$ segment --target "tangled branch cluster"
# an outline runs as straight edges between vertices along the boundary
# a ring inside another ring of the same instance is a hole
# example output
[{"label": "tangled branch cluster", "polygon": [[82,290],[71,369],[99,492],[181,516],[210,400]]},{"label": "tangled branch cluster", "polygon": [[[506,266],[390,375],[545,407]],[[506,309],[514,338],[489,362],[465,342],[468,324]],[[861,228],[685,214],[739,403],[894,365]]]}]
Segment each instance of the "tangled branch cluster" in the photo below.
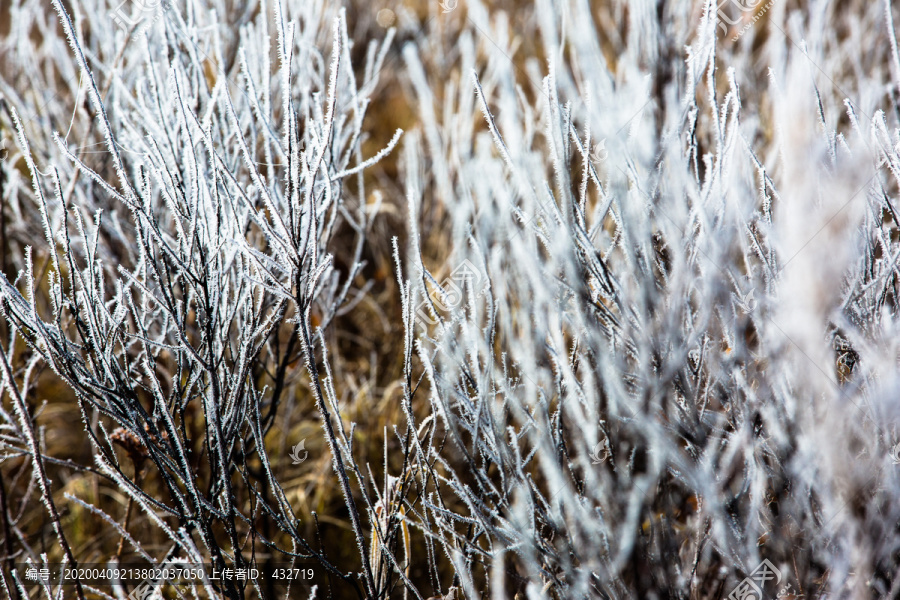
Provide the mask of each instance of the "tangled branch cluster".
[{"label": "tangled branch cluster", "polygon": [[[37,100],[20,94],[30,58],[21,58],[15,82],[0,81],[16,144],[5,169],[5,212],[19,216],[4,264],[22,268],[17,277],[0,277],[0,306],[9,332],[2,353],[3,385],[13,410],[1,412],[6,460],[27,455],[66,562],[81,560],[66,539],[30,397],[43,364],[75,394],[96,463],[90,474],[111,481],[171,542],[168,553],[151,553],[123,522],[71,494],[65,498],[99,514],[134,552],[155,565],[171,558],[241,568],[272,556],[319,562],[331,576],[331,593],[367,597],[725,598],[763,563],[778,572],[766,595],[789,583],[794,597],[895,597],[900,591],[898,424],[900,225],[900,61],[891,3],[775,2],[738,37],[723,40],[715,3],[539,2],[517,14],[474,0],[459,7],[429,6],[430,19],[397,6],[398,27],[360,52],[351,44],[349,12],[316,0],[299,6],[257,3],[241,12],[190,0],[131,41],[90,1],[71,11],[55,0],[56,14],[41,24],[46,46],[60,41],[49,19],[58,18],[68,48],[52,77],[66,79],[71,98],[89,98],[90,118],[60,114],[24,119]],[[382,196],[367,175],[387,159],[398,166],[390,201],[406,214],[404,229],[392,237],[399,360],[400,418],[381,431],[350,414],[344,382],[333,371],[343,349],[329,333],[376,298],[364,256],[377,252]],[[311,396],[331,458],[328,480],[341,494],[340,518],[356,543],[352,560],[338,559],[300,525],[317,516],[297,514],[276,465],[270,432],[303,394]],[[363,153],[370,99],[384,78],[397,78],[416,118],[368,158]],[[242,598],[271,593],[255,583],[194,585],[195,596]],[[22,580],[5,572],[6,592],[28,596]],[[97,138],[99,157],[66,141]],[[162,485],[152,494],[141,485],[151,471]],[[19,0],[11,10],[24,22],[23,12],[34,2]],[[384,449],[359,447],[369,438],[382,440]],[[12,33],[8,45],[33,43]],[[101,40],[117,41],[112,56]]]}]

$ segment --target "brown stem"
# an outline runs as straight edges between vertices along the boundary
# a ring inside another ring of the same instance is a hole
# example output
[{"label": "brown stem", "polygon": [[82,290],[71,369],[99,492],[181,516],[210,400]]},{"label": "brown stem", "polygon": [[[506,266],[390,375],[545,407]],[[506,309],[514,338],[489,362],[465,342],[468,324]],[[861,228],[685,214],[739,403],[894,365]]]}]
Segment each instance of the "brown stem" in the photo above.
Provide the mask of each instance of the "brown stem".
[{"label": "brown stem", "polygon": [[[0,513],[2,513],[2,519],[4,538],[5,554],[6,552],[5,561],[7,564],[7,570],[11,575],[13,567],[13,560],[12,556],[13,552],[8,510],[8,505],[5,486],[2,469],[0,469]],[[13,585],[10,588],[13,594],[14,600],[20,600],[20,594],[17,586]]]},{"label": "brown stem", "polygon": [[[9,364],[4,350],[0,347],[0,362],[8,382],[7,388],[12,399],[14,407],[30,448],[42,497],[50,515],[53,527],[65,556],[73,570],[77,570],[77,562],[72,553],[62,528],[59,514],[53,499],[41,452],[27,411],[27,407],[14,380],[12,370]],[[80,580],[76,577],[74,581],[77,595],[80,600],[85,600],[84,592]]]},{"label": "brown stem", "polygon": [[[375,583],[370,566],[369,558],[365,550],[365,542],[359,515],[341,453],[333,428],[330,415],[320,383],[318,370],[315,360],[315,353],[308,326],[308,313],[301,312],[300,331],[307,359],[307,365],[311,380],[311,388],[319,411],[322,418],[324,428],[333,452],[334,465],[345,499],[345,503],[350,513],[351,523],[361,557],[364,576],[364,581],[368,596],[374,596],[376,592]],[[304,305],[298,299],[298,306]]]},{"label": "brown stem", "polygon": [[[134,501],[132,496],[129,496],[126,508],[126,511],[122,525],[122,529],[126,533],[129,525],[131,516],[132,514]],[[135,472],[135,486],[140,488],[145,471],[140,465],[133,461]],[[124,549],[125,535],[123,534],[119,542],[116,553],[116,564],[120,561]]]}]

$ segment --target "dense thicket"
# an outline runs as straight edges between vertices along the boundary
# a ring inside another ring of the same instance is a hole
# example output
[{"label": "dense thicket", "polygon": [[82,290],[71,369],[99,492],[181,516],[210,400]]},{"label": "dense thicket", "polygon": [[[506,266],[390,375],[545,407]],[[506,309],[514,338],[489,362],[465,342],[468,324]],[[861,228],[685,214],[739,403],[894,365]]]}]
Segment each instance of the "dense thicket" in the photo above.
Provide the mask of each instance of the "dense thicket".
[{"label": "dense thicket", "polygon": [[2,371],[0,529],[4,591],[12,597],[125,597],[132,589],[85,582],[62,588],[25,581],[12,564],[182,562],[236,568],[293,561],[316,565],[315,587],[285,592],[246,580],[159,588],[178,597],[615,598],[828,597],[896,597],[900,591],[900,378],[900,216],[900,56],[891,1],[651,2],[542,0],[526,5],[475,0],[376,6],[363,3],[196,0],[181,3],[74,1],[11,0],[0,18],[0,139]]}]

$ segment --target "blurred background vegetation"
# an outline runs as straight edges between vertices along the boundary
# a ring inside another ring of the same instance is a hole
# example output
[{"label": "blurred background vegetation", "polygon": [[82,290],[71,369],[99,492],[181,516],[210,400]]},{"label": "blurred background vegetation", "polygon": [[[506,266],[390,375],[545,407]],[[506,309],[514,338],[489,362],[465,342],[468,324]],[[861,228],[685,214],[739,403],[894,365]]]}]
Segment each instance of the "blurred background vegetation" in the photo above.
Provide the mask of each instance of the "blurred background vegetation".
[{"label": "blurred background vegetation", "polygon": [[[491,40],[469,19],[465,0],[446,13],[437,0],[376,1],[344,0],[354,69],[361,76],[367,45],[386,36],[390,27],[397,29],[363,125],[362,156],[372,156],[387,145],[398,128],[410,135],[423,135],[422,110],[442,110],[445,90],[471,88],[471,74],[462,71],[457,42],[461,35],[479,36],[477,62],[492,65],[500,45],[513,49],[507,56],[524,95],[532,98],[540,87],[533,66],[547,64],[532,2],[483,1],[492,21],[506,24],[508,40]],[[353,287],[365,291],[355,308],[337,317],[325,334],[343,420],[358,423],[353,441],[358,463],[373,465],[375,480],[382,481],[382,456],[388,456],[387,473],[399,473],[403,456],[394,428],[405,421],[401,405],[404,381],[402,307],[390,242],[396,235],[404,248],[410,231],[401,149],[364,172],[367,207],[376,210],[376,190],[385,197],[363,251],[364,266]],[[104,563],[118,555],[122,564],[139,560],[100,516],[65,498],[75,495],[119,520],[150,554],[161,556],[172,544],[111,480],[95,472],[91,447],[74,394],[47,368],[40,366],[27,395],[46,457],[53,493],[72,552],[81,563]],[[286,394],[266,442],[276,472],[309,540],[316,540],[324,554],[344,570],[359,570],[359,557],[346,506],[335,478],[302,357],[290,326],[278,331],[278,347],[292,354],[284,376]],[[84,162],[103,174],[112,170],[91,116],[86,96],[58,64],[36,65],[5,42],[14,28],[26,27],[37,56],[46,52],[43,26],[13,21],[15,0],[0,0],[0,98],[5,98],[5,111],[0,113],[0,138],[8,148],[14,144],[9,104],[33,106],[43,128],[58,131],[83,150]],[[29,457],[7,452],[0,463],[0,509],[10,516],[0,535],[7,560],[25,546],[57,563],[62,557],[46,508],[36,498]],[[652,33],[657,41],[637,49],[628,47],[637,34],[629,30],[628,3],[594,0],[589,3],[606,69],[615,76],[623,48],[629,48],[651,71],[652,86],[662,88],[674,75],[657,67],[678,61],[695,32],[687,26]],[[17,213],[8,200],[12,179],[18,194],[28,191],[29,173],[22,157],[0,165],[0,268],[12,282],[24,263],[24,247],[42,236],[37,216]],[[444,264],[452,244],[452,199],[424,203],[418,227],[422,233],[422,259],[439,280],[452,270]],[[742,103],[759,108],[755,142],[768,147],[775,135],[768,117],[764,61],[745,60],[742,75]],[[432,107],[422,107],[401,53],[405,43],[417,44],[429,82],[437,82]],[[347,226],[337,231],[330,249],[338,269],[346,273],[353,259],[354,232]],[[661,509],[656,516],[673,520],[679,528],[697,509],[697,495],[679,497],[677,510]],[[755,25],[744,52],[750,56],[766,46],[773,25],[765,18]],[[867,76],[865,63],[828,76],[850,88]],[[279,379],[270,366],[279,360],[266,353],[255,375],[260,388]],[[423,590],[431,585],[427,562],[412,560],[408,577]],[[247,23],[260,9],[244,10],[242,1],[222,1],[224,13]],[[330,582],[334,599],[350,597],[350,588],[320,571],[326,598]],[[702,114],[695,132],[700,148],[711,148],[711,125]],[[704,5],[693,1],[689,9],[678,10],[687,23],[698,22]],[[302,440],[309,456],[301,465],[293,465],[288,452]],[[161,485],[152,468],[140,480],[152,495]],[[833,13],[861,11],[858,1],[834,2]],[[51,140],[30,138],[35,154],[46,158]],[[447,560],[439,559],[445,589],[453,582],[453,571]],[[800,0],[780,0],[778,11],[803,10]],[[130,459],[126,443],[120,449],[121,463],[134,469],[142,461]],[[423,538],[413,534],[411,555],[425,555]],[[36,247],[35,264],[47,270],[50,256]],[[193,412],[186,427],[202,430],[202,413]],[[840,131],[849,127],[849,118],[842,113],[832,125]],[[358,194],[356,179],[348,178],[345,191],[351,198]],[[860,32],[836,29],[835,44]],[[94,71],[101,89],[109,81],[109,74],[98,68]],[[842,95],[837,85],[822,94],[839,103]],[[51,10],[32,18],[49,24],[57,18]],[[468,126],[486,131],[484,120],[476,113]],[[465,473],[465,463],[447,456],[457,472]],[[78,22],[84,36],[91,38],[91,22]],[[441,193],[429,178],[425,196]],[[9,339],[7,323],[0,321],[0,339]],[[14,367],[23,370],[28,354],[20,340],[22,363]],[[649,110],[663,112],[664,94]],[[723,76],[716,84],[721,86],[720,100],[729,85]],[[422,373],[422,364],[414,362],[414,382]],[[318,50],[327,53],[329,40],[323,37]],[[78,16],[78,6],[64,2],[70,13]],[[233,58],[236,48],[223,48],[223,56]],[[845,375],[848,371],[846,361],[835,367]],[[435,167],[423,156],[424,172]],[[755,332],[747,330],[747,338],[753,346]],[[427,412],[426,401],[413,407]],[[476,572],[487,580],[486,566]],[[886,194],[897,195],[889,182]],[[220,75],[210,66],[210,79]],[[727,70],[727,54],[719,63]]]}]

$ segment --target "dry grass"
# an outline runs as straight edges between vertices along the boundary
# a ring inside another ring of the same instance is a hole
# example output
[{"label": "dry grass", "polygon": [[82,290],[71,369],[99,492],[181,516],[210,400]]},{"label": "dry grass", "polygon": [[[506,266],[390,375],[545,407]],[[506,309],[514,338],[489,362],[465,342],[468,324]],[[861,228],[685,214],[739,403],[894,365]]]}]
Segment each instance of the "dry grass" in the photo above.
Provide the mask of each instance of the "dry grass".
[{"label": "dry grass", "polygon": [[[353,494],[367,531],[364,552],[339,480],[293,319],[303,314],[290,307],[247,377],[258,390],[283,386],[282,404],[265,438],[265,454],[307,541],[360,587],[318,571],[319,597],[352,598],[363,586],[366,555],[392,585],[369,596],[698,598],[723,598],[763,557],[777,564],[802,597],[897,597],[898,514],[889,499],[900,483],[885,461],[899,417],[888,401],[896,396],[897,265],[888,263],[900,242],[895,214],[900,158],[892,144],[878,148],[877,120],[897,142],[899,78],[881,4],[779,1],[739,42],[703,38],[703,5],[660,3],[660,12],[617,0],[590,3],[589,24],[577,20],[580,3],[461,2],[448,14],[433,2],[346,3],[352,72],[362,81],[368,44],[388,34],[375,15],[389,7],[397,29],[361,127],[360,157],[374,156],[402,129],[403,143],[376,165],[340,183],[346,212],[368,214],[371,224],[359,255],[351,222],[342,216],[322,246],[344,277],[361,258],[345,313],[325,301],[310,304],[310,329],[327,320],[324,347],[308,352],[322,380],[333,382],[338,422],[352,432]],[[80,564],[141,559],[101,515],[122,523],[146,553],[161,559],[173,542],[115,481],[96,472],[96,448],[85,434],[85,414],[72,388],[40,361],[19,336],[9,347],[10,321],[0,320],[0,336],[34,420],[65,539]],[[64,165],[63,182],[86,209],[111,206],[59,150],[48,133],[59,130],[87,167],[115,182],[115,170],[56,15],[17,11],[37,4],[18,0],[0,8],[0,97],[7,107],[38,114],[23,126],[47,190],[50,165]],[[0,530],[8,586],[10,553],[61,562],[64,553],[32,475],[34,460],[13,452],[22,442],[9,423],[0,473],[10,531]],[[41,314],[51,315],[50,261],[24,152],[14,150],[1,167],[3,275],[14,282],[32,245]],[[482,295],[442,312],[435,327],[415,328],[416,348],[409,348],[403,303],[410,291],[439,300],[425,270],[442,283],[465,258],[488,278],[494,315]],[[67,4],[106,102],[121,104],[133,77],[110,69],[137,56],[97,41],[113,31],[96,3]],[[123,474],[153,498],[169,500],[165,479],[126,431],[113,446]],[[389,476],[401,476],[403,501],[377,515],[395,539],[390,553],[368,547],[378,535],[366,513]],[[252,537],[257,531],[283,549],[297,541],[262,515],[237,527],[246,547],[261,562],[279,555]],[[195,458],[208,451],[208,413],[195,402],[178,418]],[[224,66],[204,61],[206,82],[238,81],[236,29],[222,34]],[[317,74],[327,73],[335,3],[327,3],[309,38],[323,58]],[[610,153],[591,170],[576,147],[590,128],[592,141],[607,138]],[[134,266],[109,228],[100,243],[107,260]],[[13,149],[14,127],[9,110],[0,111],[0,139]],[[253,10],[226,9],[227,19],[245,24],[268,18]],[[550,61],[556,70],[549,89],[560,98],[551,115],[542,82]],[[409,523],[411,564],[395,568],[407,555],[397,525],[401,514]],[[197,486],[212,489],[217,478],[196,459]],[[866,208],[841,211],[857,189],[866,189]],[[608,460],[597,468],[588,453],[605,439]],[[303,439],[309,458],[295,466],[288,452]],[[237,492],[237,512],[252,514],[255,499]],[[210,530],[227,550],[227,525],[215,522]],[[875,157],[877,186],[859,174]],[[248,237],[270,252],[261,230],[248,227]],[[570,226],[581,218],[591,252]],[[435,502],[460,521],[438,522]],[[799,50],[801,37],[809,39],[815,64]],[[755,289],[751,311],[734,303]],[[552,192],[561,217],[541,203]],[[263,461],[253,456],[245,467],[262,473]],[[472,68],[484,90],[474,97]]]}]

